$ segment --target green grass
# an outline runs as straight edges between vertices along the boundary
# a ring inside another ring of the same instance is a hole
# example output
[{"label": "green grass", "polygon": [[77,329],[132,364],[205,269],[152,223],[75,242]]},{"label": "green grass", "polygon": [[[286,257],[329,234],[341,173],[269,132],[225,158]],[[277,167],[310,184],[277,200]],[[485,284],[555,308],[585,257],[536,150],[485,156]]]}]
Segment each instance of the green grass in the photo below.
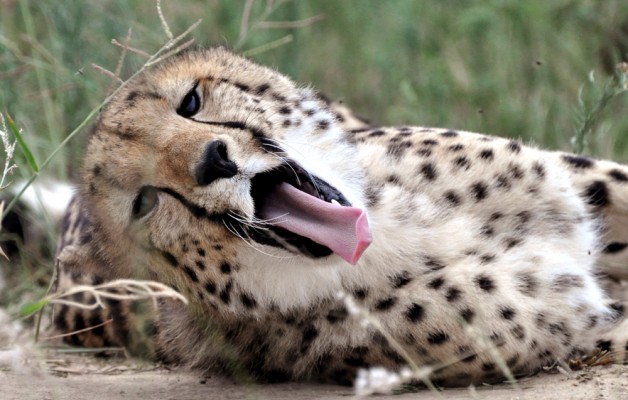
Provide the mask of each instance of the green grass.
[{"label": "green grass", "polygon": [[[263,0],[252,2],[248,34],[241,36],[241,23],[246,1],[227,0],[164,2],[163,11],[175,36],[200,18],[204,21],[192,34],[200,45],[225,45],[251,55],[257,61],[275,67],[303,84],[310,84],[335,99],[342,99],[358,113],[380,124],[410,124],[448,127],[518,138],[552,149],[573,150],[572,137],[589,154],[628,162],[628,96],[614,96],[598,111],[615,64],[628,57],[628,8],[623,0],[588,1],[568,0],[489,0],[485,1],[421,0],[314,0],[274,1],[273,9]],[[91,67],[92,63],[115,71],[120,49],[111,44],[112,38],[123,42],[129,28],[134,32],[129,45],[153,53],[167,40],[153,2],[134,0],[81,1],[77,0],[5,0],[0,2],[0,112],[16,121],[14,126],[23,129],[16,153],[17,170],[14,177],[29,178],[39,166],[42,174],[64,180],[76,180],[87,129],[72,138],[55,157],[46,162],[52,153],[106,97],[112,80]],[[34,283],[50,272],[51,260],[40,260],[24,274]],[[130,53],[122,69],[122,77],[129,77],[146,61],[140,56]],[[16,293],[28,292],[28,284],[23,282]],[[15,297],[2,295],[5,303]],[[291,20],[296,28],[284,27]]]}]

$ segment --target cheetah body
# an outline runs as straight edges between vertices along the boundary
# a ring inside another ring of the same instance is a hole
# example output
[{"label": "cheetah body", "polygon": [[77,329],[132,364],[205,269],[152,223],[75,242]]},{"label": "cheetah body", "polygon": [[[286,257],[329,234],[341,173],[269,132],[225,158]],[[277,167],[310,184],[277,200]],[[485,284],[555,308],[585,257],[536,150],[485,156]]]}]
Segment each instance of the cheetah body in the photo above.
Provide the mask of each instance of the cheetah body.
[{"label": "cheetah body", "polygon": [[[621,227],[610,224],[611,210],[622,209],[628,199],[625,183],[628,170],[614,163],[538,150],[515,141],[464,132],[426,128],[373,128],[339,116],[313,90],[300,88],[281,75],[220,49],[185,53],[143,74],[126,88],[103,111],[88,144],[81,190],[69,211],[59,249],[59,291],[77,281],[89,282],[125,278],[150,278],[173,286],[190,300],[189,305],[163,300],[154,312],[156,354],[167,360],[202,368],[222,367],[232,372],[239,367],[262,379],[315,379],[350,383],[358,369],[381,365],[394,371],[409,363],[434,367],[433,377],[446,385],[497,379],[505,366],[515,374],[532,372],[555,361],[587,353],[621,326],[621,307],[607,298],[596,278],[602,260],[609,257],[609,241],[620,247]],[[366,211],[373,241],[354,267],[336,255],[304,254],[297,245],[263,244],[249,237],[257,207],[251,194],[254,177],[279,167],[288,160],[338,190],[352,206]],[[57,309],[55,320],[60,328],[93,325],[112,316],[115,323],[92,333],[73,335],[75,345],[130,344],[132,308],[117,303],[96,315],[63,307]],[[207,144],[218,140],[226,144],[227,158],[237,165],[237,174],[201,185],[195,177]],[[157,201],[144,217],[133,219],[138,193],[145,187],[156,188]],[[181,116],[182,101],[194,90],[202,105],[192,116]]]}]

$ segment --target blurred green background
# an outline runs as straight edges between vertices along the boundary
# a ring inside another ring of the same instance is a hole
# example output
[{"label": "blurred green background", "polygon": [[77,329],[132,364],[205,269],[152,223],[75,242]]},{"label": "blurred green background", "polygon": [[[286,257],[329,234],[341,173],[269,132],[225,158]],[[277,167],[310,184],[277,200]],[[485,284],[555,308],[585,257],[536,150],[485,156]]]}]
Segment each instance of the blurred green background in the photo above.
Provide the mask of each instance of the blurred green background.
[{"label": "blurred green background", "polygon": [[[226,45],[242,51],[253,50],[254,58],[320,90],[332,98],[342,99],[359,114],[381,124],[416,124],[470,130],[521,138],[552,149],[568,149],[575,132],[579,90],[584,100],[593,104],[617,61],[628,58],[628,3],[624,0],[496,0],[488,1],[418,0],[335,0],[251,1],[249,30],[244,40],[239,40],[246,0],[163,1],[162,10],[176,36],[200,17],[204,21],[192,34],[201,45]],[[39,162],[104,98],[111,80],[91,67],[92,62],[114,71],[120,50],[111,44],[111,38],[123,41],[129,27],[133,29],[131,45],[153,53],[166,39],[153,1],[106,0],[92,1],[66,0],[0,0],[0,112],[8,112],[24,130],[25,137]],[[596,155],[628,161],[628,101],[622,96],[606,110],[587,151]],[[44,172],[60,178],[75,179],[85,135],[81,133]],[[122,74],[126,77],[142,64],[142,57],[130,54]],[[264,52],[259,47],[274,41],[292,41]],[[287,22],[303,20],[302,26],[283,28]],[[26,166],[17,173],[30,174]]]},{"label": "blurred green background", "polygon": [[[584,111],[594,110],[618,62],[628,59],[628,0],[303,0],[283,1],[211,0],[185,1],[163,0],[162,10],[176,36],[201,17],[204,22],[192,33],[199,45],[227,45],[318,89],[331,98],[342,100],[359,114],[379,124],[415,124],[484,132],[518,138],[552,149],[570,150]],[[115,71],[121,49],[111,44],[112,38],[123,42],[129,28],[134,32],[130,44],[151,54],[167,41],[153,0],[0,0],[0,113],[11,116],[23,131],[24,139],[39,164],[105,99],[112,80],[92,67],[92,63]],[[13,282],[0,292],[0,304],[16,304],[23,296],[39,298],[50,276],[57,229],[44,219],[32,218],[29,223],[46,236],[36,244],[44,249],[41,256],[24,248],[16,261],[24,267],[5,269],[16,273]],[[628,162],[628,96],[618,96],[604,108],[592,130],[585,153]],[[83,130],[55,157],[43,174],[65,180],[76,180],[87,129]],[[122,70],[122,77],[128,77],[144,63],[143,57],[130,53]],[[16,149],[17,170],[13,179],[33,174],[21,149]],[[4,153],[0,150],[0,165],[4,165]]]}]

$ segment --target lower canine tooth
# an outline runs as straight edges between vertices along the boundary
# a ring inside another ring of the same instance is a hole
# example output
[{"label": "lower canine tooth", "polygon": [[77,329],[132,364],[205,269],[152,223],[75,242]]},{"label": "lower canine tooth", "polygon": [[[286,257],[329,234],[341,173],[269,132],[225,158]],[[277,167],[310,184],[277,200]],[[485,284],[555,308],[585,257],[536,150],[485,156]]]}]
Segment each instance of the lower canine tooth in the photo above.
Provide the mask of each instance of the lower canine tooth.
[{"label": "lower canine tooth", "polygon": [[332,199],[331,202],[333,204],[340,205],[338,201],[334,199]]}]

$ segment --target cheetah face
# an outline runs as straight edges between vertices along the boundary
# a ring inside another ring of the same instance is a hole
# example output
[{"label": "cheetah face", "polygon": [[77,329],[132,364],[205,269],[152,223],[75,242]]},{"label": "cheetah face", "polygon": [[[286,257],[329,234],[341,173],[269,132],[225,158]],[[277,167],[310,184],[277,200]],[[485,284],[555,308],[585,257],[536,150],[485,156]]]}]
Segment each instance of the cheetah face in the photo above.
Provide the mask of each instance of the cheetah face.
[{"label": "cheetah face", "polygon": [[227,243],[235,252],[241,246],[254,246],[264,252],[287,252],[310,258],[323,258],[335,253],[354,263],[371,239],[362,205],[361,176],[352,147],[323,101],[311,90],[297,87],[285,77],[222,49],[183,53],[146,72],[123,89],[104,110],[89,142],[83,171],[85,207],[93,220],[96,239],[104,245],[106,258],[117,259],[143,252],[165,254],[167,260],[177,259],[184,251],[179,246],[206,248]]}]

